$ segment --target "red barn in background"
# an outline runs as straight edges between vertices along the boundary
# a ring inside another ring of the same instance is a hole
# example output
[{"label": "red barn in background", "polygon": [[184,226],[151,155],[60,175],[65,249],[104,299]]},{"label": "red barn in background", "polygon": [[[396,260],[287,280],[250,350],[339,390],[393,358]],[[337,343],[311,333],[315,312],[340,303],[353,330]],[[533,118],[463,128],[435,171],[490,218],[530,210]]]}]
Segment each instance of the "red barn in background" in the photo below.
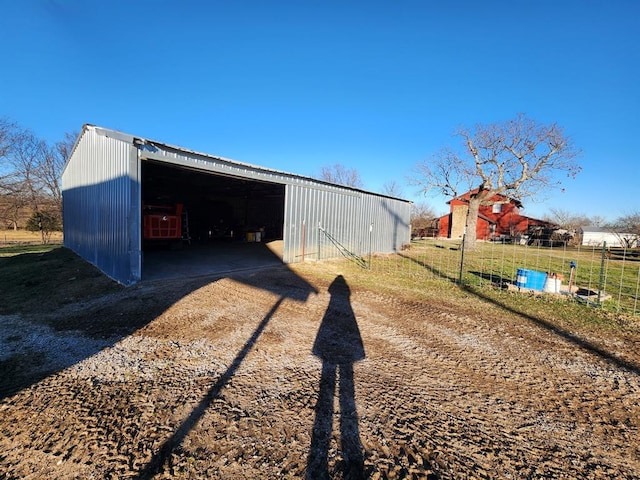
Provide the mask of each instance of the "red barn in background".
[{"label": "red barn in background", "polygon": [[[477,226],[477,240],[488,240],[511,239],[530,231],[531,227],[537,226],[547,228],[553,227],[551,223],[518,214],[522,206],[521,202],[501,195],[494,195],[491,199],[489,205],[480,205]],[[438,223],[438,236],[455,239],[463,236],[468,208],[468,202],[471,195],[478,191],[474,190],[466,193],[447,202],[450,206],[450,213],[439,218]]]}]

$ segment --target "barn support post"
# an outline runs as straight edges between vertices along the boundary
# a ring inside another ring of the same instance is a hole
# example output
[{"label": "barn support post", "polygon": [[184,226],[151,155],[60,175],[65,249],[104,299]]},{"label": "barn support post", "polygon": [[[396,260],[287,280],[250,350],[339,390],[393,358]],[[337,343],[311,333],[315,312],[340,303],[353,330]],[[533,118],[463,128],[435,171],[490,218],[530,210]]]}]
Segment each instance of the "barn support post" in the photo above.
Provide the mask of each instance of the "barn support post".
[{"label": "barn support post", "polygon": [[370,224],[369,233],[369,243],[368,262],[368,269],[371,270],[372,266],[371,267],[372,255],[372,237],[373,223]]},{"label": "barn support post", "polygon": [[304,263],[305,257],[305,253],[306,233],[306,220],[303,220],[302,224],[301,235],[302,260]]}]

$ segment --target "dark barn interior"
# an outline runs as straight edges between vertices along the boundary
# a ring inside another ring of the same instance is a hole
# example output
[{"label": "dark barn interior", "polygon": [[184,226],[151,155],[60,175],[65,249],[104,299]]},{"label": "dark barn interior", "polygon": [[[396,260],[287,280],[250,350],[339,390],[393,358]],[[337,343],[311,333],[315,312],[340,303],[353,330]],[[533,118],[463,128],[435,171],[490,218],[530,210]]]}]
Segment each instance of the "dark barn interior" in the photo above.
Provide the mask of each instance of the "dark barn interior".
[{"label": "dark barn interior", "polygon": [[183,204],[183,238],[189,237],[191,243],[202,244],[221,240],[234,241],[245,241],[254,232],[260,232],[260,241],[281,240],[283,235],[284,211],[284,185],[237,178],[146,160],[142,162],[142,198],[143,206],[163,206],[172,207],[178,204]]}]

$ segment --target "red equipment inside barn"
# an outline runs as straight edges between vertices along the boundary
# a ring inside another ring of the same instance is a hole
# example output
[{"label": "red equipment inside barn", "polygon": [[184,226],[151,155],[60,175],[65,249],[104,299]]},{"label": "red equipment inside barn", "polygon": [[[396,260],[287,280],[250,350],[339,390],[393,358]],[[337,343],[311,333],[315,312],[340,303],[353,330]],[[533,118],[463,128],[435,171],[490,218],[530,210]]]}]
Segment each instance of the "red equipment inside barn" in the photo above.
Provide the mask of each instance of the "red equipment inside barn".
[{"label": "red equipment inside barn", "polygon": [[177,240],[182,238],[182,220],[183,204],[179,203],[172,206],[156,205],[143,205],[143,236],[144,240]]}]

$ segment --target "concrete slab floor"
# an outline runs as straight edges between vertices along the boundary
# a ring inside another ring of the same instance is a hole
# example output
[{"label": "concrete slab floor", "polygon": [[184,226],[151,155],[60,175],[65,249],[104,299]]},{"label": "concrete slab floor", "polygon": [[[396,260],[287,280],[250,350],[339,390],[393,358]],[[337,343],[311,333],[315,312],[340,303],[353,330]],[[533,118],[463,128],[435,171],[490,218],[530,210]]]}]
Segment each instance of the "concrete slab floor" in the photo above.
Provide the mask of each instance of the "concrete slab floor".
[{"label": "concrete slab floor", "polygon": [[278,241],[272,244],[253,242],[242,242],[221,241],[202,244],[184,244],[178,249],[173,249],[168,246],[153,246],[143,249],[142,281],[178,278],[186,278],[218,274],[242,270],[282,265],[281,249]]}]

